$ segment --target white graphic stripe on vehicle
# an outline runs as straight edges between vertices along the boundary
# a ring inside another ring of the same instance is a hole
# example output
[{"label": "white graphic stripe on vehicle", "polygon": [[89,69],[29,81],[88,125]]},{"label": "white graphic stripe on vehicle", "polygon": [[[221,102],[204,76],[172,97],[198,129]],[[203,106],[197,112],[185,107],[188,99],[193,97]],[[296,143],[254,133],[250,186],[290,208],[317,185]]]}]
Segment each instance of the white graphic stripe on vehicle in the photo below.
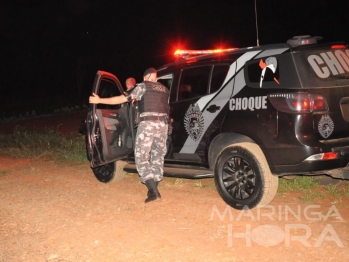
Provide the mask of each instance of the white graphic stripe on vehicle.
[{"label": "white graphic stripe on vehicle", "polygon": [[[202,113],[201,117],[204,119],[204,125],[201,134],[205,133],[207,129],[212,122],[221,110],[218,110],[213,113],[206,111],[208,110],[201,111],[206,108],[207,108],[211,105],[222,108],[227,104],[233,92],[234,84],[234,74],[242,68],[246,61],[250,60],[250,59],[261,51],[256,51],[254,52],[248,52],[244,54],[240,57],[231,65],[227,76],[221,88],[217,92],[210,95],[206,97],[206,96],[198,100],[197,104]],[[180,153],[194,153],[197,148],[201,138],[193,140],[189,135]],[[238,75],[242,72],[240,71]],[[242,78],[243,80],[243,73]]]},{"label": "white graphic stripe on vehicle", "polygon": [[[230,68],[221,88],[216,92],[207,96],[200,98],[197,102],[197,106],[201,111],[201,115],[200,117],[204,119],[204,124],[199,134],[204,134],[213,121],[220,112],[220,110],[215,111],[217,112],[212,113],[204,109],[208,108],[213,105],[222,109],[229,101],[231,97],[233,97],[242,90],[242,88],[246,86],[243,67],[247,61],[251,60],[254,57],[262,57],[280,54],[289,49],[287,48],[281,48],[283,49],[269,50],[261,50],[248,52],[239,57],[235,62],[230,65]],[[195,139],[189,136],[188,137],[179,153],[195,153],[196,150],[200,142],[201,137],[195,137]]]}]

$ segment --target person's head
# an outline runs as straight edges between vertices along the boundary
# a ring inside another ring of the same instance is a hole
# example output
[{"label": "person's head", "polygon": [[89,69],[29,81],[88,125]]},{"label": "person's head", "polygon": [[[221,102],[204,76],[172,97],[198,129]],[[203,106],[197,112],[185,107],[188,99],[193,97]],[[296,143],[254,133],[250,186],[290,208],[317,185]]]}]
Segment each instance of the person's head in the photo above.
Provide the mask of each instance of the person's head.
[{"label": "person's head", "polygon": [[127,77],[125,84],[126,84],[126,88],[128,89],[132,87],[136,84],[136,82],[135,78],[131,77],[129,77],[128,79]]},{"label": "person's head", "polygon": [[157,70],[155,68],[151,67],[144,71],[143,77],[144,81],[149,81],[156,82],[157,80]]}]

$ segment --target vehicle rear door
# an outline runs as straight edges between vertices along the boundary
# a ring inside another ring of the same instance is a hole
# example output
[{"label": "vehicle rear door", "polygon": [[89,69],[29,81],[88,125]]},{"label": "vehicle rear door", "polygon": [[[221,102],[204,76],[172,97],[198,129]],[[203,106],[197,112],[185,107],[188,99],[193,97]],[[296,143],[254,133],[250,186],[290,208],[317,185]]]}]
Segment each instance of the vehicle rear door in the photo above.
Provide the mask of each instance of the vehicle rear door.
[{"label": "vehicle rear door", "polygon": [[330,111],[314,115],[314,122],[313,124],[316,137],[320,140],[329,140],[333,142],[338,142],[349,137],[349,47],[345,44],[337,43],[306,47],[301,47],[293,52],[294,60],[298,69],[303,89],[308,92],[322,95],[326,100]]},{"label": "vehicle rear door", "polygon": [[[87,151],[88,157],[91,163],[91,167],[97,167],[117,160],[125,157],[133,152],[133,141],[134,134],[133,121],[131,121],[130,107],[129,103],[118,105],[92,104],[91,105],[88,112],[86,121],[87,135],[86,134]],[[98,71],[96,75],[92,91],[93,92],[103,98],[115,96],[123,94],[123,88],[120,82],[116,76],[110,73],[102,71]]]},{"label": "vehicle rear door", "polygon": [[172,89],[172,93],[176,92],[176,96],[175,101],[171,101],[171,116],[173,128],[172,140],[174,156],[177,159],[196,162],[204,162],[205,158],[205,154],[209,145],[209,140],[213,131],[218,131],[223,115],[222,106],[217,104],[218,99],[212,100],[215,95],[222,85],[227,75],[229,68],[229,63],[221,63],[217,64],[209,63],[205,64],[185,67],[181,69],[179,83],[176,85],[177,89]]}]

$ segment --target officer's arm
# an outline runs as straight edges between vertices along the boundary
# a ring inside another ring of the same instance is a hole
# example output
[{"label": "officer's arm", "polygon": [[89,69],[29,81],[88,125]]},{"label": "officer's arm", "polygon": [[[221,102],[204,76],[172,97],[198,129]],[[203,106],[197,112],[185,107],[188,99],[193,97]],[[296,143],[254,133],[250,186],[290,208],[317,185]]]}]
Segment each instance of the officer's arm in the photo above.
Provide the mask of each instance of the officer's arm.
[{"label": "officer's arm", "polygon": [[127,102],[127,100],[125,96],[123,95],[106,98],[100,98],[97,94],[93,93],[92,92],[92,96],[89,97],[89,102],[93,104],[100,104],[98,103],[105,104],[113,105],[116,104],[121,104]]}]

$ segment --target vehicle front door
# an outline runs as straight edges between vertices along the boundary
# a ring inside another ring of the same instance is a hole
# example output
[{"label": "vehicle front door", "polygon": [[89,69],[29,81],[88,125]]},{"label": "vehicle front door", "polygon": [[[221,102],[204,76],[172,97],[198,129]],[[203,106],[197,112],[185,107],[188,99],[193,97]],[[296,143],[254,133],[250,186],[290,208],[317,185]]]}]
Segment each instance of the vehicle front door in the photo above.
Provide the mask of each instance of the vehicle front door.
[{"label": "vehicle front door", "polygon": [[[123,158],[132,153],[133,149],[133,141],[134,134],[133,121],[131,121],[130,106],[128,103],[118,105],[92,104],[88,112],[86,121],[87,133],[87,152],[92,168],[100,166],[117,160]],[[103,98],[117,96],[123,94],[123,88],[120,82],[116,76],[110,73],[102,71],[98,71],[96,75],[92,91],[93,92]]]}]

